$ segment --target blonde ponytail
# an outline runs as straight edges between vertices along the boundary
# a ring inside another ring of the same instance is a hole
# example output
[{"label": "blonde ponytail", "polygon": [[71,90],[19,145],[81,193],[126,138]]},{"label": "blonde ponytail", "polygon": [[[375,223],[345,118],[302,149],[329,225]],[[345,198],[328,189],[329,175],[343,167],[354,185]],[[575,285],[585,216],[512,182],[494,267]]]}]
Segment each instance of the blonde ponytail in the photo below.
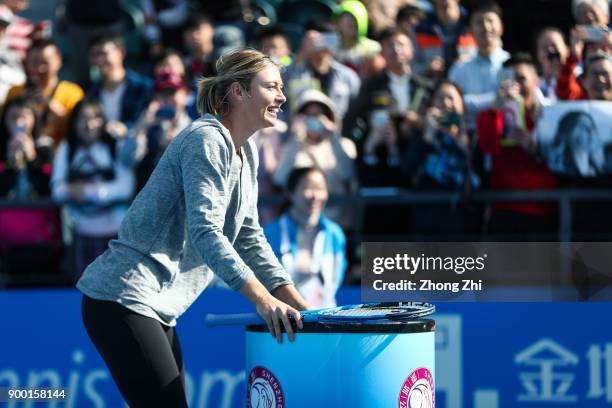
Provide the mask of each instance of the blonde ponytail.
[{"label": "blonde ponytail", "polygon": [[231,85],[236,82],[246,90],[249,90],[251,82],[256,75],[265,68],[272,66],[278,66],[266,55],[254,49],[243,49],[233,51],[222,56],[216,61],[216,68],[218,75],[214,77],[209,77],[201,79],[198,84],[197,107],[201,115],[207,113],[218,116],[223,116],[230,112],[230,107],[228,97]]}]

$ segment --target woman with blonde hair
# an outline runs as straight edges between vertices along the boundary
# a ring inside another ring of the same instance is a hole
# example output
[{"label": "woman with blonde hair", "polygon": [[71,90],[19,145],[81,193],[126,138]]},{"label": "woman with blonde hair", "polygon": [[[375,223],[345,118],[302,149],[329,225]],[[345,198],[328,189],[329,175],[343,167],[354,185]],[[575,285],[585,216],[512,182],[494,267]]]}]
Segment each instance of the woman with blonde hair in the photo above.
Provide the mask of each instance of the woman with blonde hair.
[{"label": "woman with blonde hair", "polygon": [[224,55],[217,61],[217,77],[203,79],[199,84],[198,107],[202,116],[185,129],[170,143],[147,183],[132,203],[116,240],[111,241],[109,249],[87,268],[76,286],[84,293],[82,312],[87,332],[107,365],[122,395],[130,406],[187,406],[182,356],[175,328],[176,320],[194,301],[216,275],[251,301],[267,324],[272,336],[282,341],[281,325],[292,341],[294,335],[289,316],[293,316],[301,328],[299,309],[309,309],[309,305],[298,293],[265,239],[257,217],[257,151],[250,137],[256,130],[274,125],[285,98],[279,68],[270,58],[255,50],[240,50]]}]

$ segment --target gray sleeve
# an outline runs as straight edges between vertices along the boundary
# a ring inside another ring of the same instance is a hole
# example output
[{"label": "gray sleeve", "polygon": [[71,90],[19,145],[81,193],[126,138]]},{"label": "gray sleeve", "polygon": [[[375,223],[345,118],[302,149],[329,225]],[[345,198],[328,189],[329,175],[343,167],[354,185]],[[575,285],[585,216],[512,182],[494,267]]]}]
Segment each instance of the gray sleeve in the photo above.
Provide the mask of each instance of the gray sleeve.
[{"label": "gray sleeve", "polygon": [[[191,241],[207,265],[234,290],[240,289],[247,280],[253,276],[253,272],[244,262],[223,232],[228,197],[227,184],[230,168],[229,149],[222,135],[214,130],[205,134],[187,135],[179,149],[179,163],[184,187],[186,215]],[[194,131],[202,134],[202,129]]]},{"label": "gray sleeve", "polygon": [[[255,200],[246,217],[237,237],[235,244],[245,262],[254,272],[257,277],[267,289],[270,292],[281,285],[292,283],[291,278],[281,265],[269,244],[258,221],[256,201]],[[255,195],[257,198],[257,186],[255,189]]]}]

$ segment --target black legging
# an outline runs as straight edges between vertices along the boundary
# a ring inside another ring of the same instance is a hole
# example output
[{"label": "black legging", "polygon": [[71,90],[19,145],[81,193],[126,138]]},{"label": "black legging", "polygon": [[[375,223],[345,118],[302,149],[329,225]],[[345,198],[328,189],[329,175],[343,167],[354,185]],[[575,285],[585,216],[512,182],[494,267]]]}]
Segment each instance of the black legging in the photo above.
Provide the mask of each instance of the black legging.
[{"label": "black legging", "polygon": [[183,362],[179,341],[175,328],[164,325],[154,319],[140,315],[115,302],[97,300],[84,296],[82,304],[82,316],[88,334],[100,354],[106,363],[111,374],[123,397],[130,407],[187,407]]}]

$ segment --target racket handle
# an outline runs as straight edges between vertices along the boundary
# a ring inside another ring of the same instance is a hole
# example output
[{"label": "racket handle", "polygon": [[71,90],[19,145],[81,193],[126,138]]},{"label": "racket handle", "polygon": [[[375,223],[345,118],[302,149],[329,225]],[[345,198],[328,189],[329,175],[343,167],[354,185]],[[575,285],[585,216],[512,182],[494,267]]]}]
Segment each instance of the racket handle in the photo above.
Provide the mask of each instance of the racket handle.
[{"label": "racket handle", "polygon": [[207,314],[205,317],[205,322],[208,327],[224,326],[241,325],[258,324],[265,323],[263,319],[256,313],[242,313],[240,314]]}]

